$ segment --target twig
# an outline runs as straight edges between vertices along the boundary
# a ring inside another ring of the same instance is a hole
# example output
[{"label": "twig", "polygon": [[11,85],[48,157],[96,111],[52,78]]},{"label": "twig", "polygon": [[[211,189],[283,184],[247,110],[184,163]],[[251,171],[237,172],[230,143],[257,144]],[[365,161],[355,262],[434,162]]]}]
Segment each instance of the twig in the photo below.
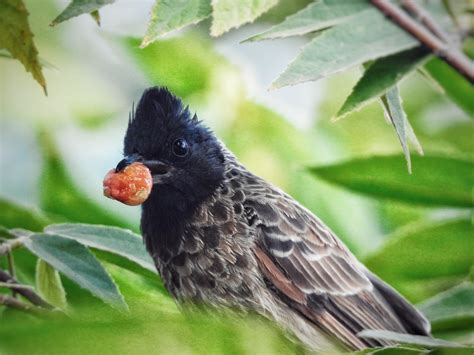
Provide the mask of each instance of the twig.
[{"label": "twig", "polygon": [[12,284],[11,290],[14,290],[29,300],[32,304],[48,309],[53,309],[54,307],[47,302],[37,294],[34,290],[18,287],[12,286],[19,283],[15,279],[6,272],[0,269],[0,282],[4,282]]},{"label": "twig", "polygon": [[24,242],[27,237],[18,237],[18,238],[10,240],[7,241],[1,244],[0,245],[0,257],[8,254],[12,250],[22,246]]},{"label": "twig", "polygon": [[0,288],[4,287],[4,288],[27,289],[34,290],[34,288],[32,286],[19,284],[13,284],[9,282],[0,282]]},{"label": "twig", "polygon": [[19,300],[7,295],[0,294],[0,305],[2,305],[18,310],[22,311],[39,315],[43,315],[45,311],[44,309],[25,303]]},{"label": "twig", "polygon": [[417,39],[437,56],[446,62],[474,84],[474,64],[471,60],[455,47],[450,46],[439,39],[425,28],[414,20],[401,9],[387,0],[371,0],[373,5],[375,6],[387,16],[391,18],[396,24]]},{"label": "twig", "polygon": [[431,32],[441,40],[447,43],[450,41],[450,37],[444,30],[432,17],[429,12],[420,6],[413,0],[402,0],[401,5],[408,11],[417,19],[423,23]]},{"label": "twig", "polygon": [[[14,261],[13,254],[11,251],[7,253],[8,267],[9,274],[13,277],[11,278],[16,278],[16,275]],[[12,291],[12,297],[15,298],[16,298],[17,293],[16,292],[13,288]]]}]

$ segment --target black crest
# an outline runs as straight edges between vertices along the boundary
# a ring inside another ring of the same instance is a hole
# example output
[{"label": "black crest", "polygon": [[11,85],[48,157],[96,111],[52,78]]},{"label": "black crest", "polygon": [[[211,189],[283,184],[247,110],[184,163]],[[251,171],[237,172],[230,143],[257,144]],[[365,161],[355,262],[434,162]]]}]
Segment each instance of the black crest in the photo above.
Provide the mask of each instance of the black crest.
[{"label": "black crest", "polygon": [[[204,203],[218,188],[222,184],[224,177],[225,161],[221,144],[210,130],[199,121],[196,115],[191,115],[189,109],[182,104],[181,100],[164,88],[153,87],[145,91],[129,121],[128,127],[124,142],[124,155],[137,154],[145,160],[157,160],[170,167],[169,173],[159,177],[159,181],[154,186],[149,197],[142,206],[142,229],[148,250],[153,254],[162,252],[161,257],[173,253],[180,243],[184,226],[200,204]],[[185,142],[187,150],[185,155],[177,154],[175,148],[178,141]]]},{"label": "black crest", "polygon": [[131,112],[129,120],[127,132],[124,142],[124,154],[140,153],[145,156],[157,155],[166,143],[166,139],[176,134],[180,131],[208,131],[206,128],[200,125],[196,115],[191,116],[190,112],[187,106],[185,107],[180,99],[172,94],[166,87],[153,87],[145,90],[136,108],[135,112]]}]

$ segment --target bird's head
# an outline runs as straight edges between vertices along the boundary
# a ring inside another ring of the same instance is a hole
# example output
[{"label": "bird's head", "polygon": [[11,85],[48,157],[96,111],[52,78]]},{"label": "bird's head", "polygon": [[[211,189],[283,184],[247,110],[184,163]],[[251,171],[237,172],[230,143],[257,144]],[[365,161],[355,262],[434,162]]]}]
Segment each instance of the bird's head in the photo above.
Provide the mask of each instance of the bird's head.
[{"label": "bird's head", "polygon": [[209,196],[223,182],[224,166],[224,158],[221,145],[212,132],[199,121],[196,115],[191,116],[188,108],[183,106],[182,102],[165,88],[152,87],[146,90],[143,94],[134,112],[132,111],[124,141],[124,158],[117,166],[117,171],[134,162],[141,162],[150,169],[153,177],[153,188],[149,199],[144,204],[142,208],[162,206],[162,209],[176,209],[180,212],[185,212],[190,210]]}]

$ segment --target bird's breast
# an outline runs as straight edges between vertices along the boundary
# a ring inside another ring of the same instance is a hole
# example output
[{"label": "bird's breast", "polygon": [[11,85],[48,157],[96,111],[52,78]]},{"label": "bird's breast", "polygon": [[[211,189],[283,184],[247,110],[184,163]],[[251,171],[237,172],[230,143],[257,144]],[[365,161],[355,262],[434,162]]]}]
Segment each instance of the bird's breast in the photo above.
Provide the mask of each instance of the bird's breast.
[{"label": "bird's breast", "polygon": [[[257,285],[263,283],[257,270],[257,263],[253,253],[255,242],[255,237],[245,223],[234,216],[226,213],[228,209],[224,199],[214,202],[220,206],[219,214],[212,212],[210,216],[208,211],[218,211],[217,207],[213,205],[198,213],[194,223],[189,224],[182,233],[180,250],[166,262],[157,260],[157,265],[166,286],[172,295],[180,300],[209,303],[222,305],[243,306],[248,307],[245,303],[252,302],[252,291]],[[200,217],[199,213],[207,215]]]}]

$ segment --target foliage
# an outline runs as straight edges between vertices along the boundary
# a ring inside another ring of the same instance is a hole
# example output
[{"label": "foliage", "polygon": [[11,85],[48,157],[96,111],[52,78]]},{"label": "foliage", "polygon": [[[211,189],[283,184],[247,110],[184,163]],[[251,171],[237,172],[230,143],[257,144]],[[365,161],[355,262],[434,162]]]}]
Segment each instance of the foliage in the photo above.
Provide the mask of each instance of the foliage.
[{"label": "foliage", "polygon": [[415,158],[416,163],[420,165],[413,176],[407,175],[404,169],[399,155],[362,158],[335,165],[311,168],[311,172],[322,178],[353,190],[378,197],[394,199],[414,203],[460,207],[473,207],[471,189],[474,183],[474,178],[473,174],[474,164],[471,159],[430,155]]},{"label": "foliage", "polygon": [[[392,353],[418,353],[435,347],[438,353],[456,353],[452,343],[473,345],[474,315],[472,212],[473,162],[472,123],[444,95],[472,117],[472,85],[450,66],[433,56],[365,1],[321,0],[274,6],[277,1],[248,1],[250,8],[234,1],[155,1],[145,39],[109,36],[104,41],[122,49],[131,66],[145,78],[143,85],[165,85],[182,97],[210,125],[248,168],[282,188],[320,217],[372,271],[418,305],[431,322],[434,336],[449,342],[414,338],[396,338],[405,345],[363,352]],[[87,146],[96,132],[108,131],[115,122],[123,134],[126,112],[119,106],[120,119],[112,115],[104,124],[83,126],[77,112],[68,124],[88,139],[64,137],[66,124],[59,117],[55,123],[26,124],[26,129],[36,140],[31,149],[40,153],[38,178],[31,177],[39,196],[28,205],[16,203],[6,185],[0,185],[0,247],[12,246],[13,261],[0,254],[0,269],[6,270],[13,265],[17,280],[55,307],[55,311],[23,313],[0,306],[0,353],[9,353],[177,353],[304,353],[302,346],[287,340],[282,331],[257,315],[240,315],[192,310],[181,312],[163,287],[138,233],[138,217],[126,218],[110,207],[112,203],[98,200],[70,164],[71,150],[64,149],[64,139],[78,140]],[[277,85],[311,80],[355,67],[362,67],[361,78],[338,74],[324,81],[324,95],[314,115],[321,118],[304,131],[296,128],[276,109],[251,99],[241,71],[214,50],[214,44],[196,28],[180,36],[160,39],[171,32],[208,19],[214,36],[254,20],[268,10],[262,19],[274,25],[249,38],[249,42],[306,35],[310,41],[278,80]],[[113,1],[73,1],[58,16],[59,11],[47,18],[55,24],[78,15],[92,13],[98,20],[100,7]],[[413,173],[408,175],[401,154],[396,154],[398,143],[381,118],[384,113],[396,132],[410,170],[409,143],[421,153],[421,141],[427,155],[412,157]],[[128,106],[131,83],[120,89],[109,75],[105,97],[116,95],[121,103]],[[428,9],[451,35],[453,26],[445,8],[432,1]],[[16,21],[28,30],[26,44],[33,46],[29,22],[38,16],[33,10],[30,17],[22,6]],[[18,149],[24,142],[18,137],[16,161],[30,161],[36,159]],[[36,52],[32,49],[24,68],[40,67]],[[110,145],[104,142],[100,149],[119,150],[121,136]],[[91,107],[91,117],[103,118],[104,107]],[[428,90],[422,78],[442,89],[444,93]],[[37,312],[39,307],[23,296],[17,298]],[[49,31],[56,36],[68,26],[67,22]],[[0,10],[0,40],[3,34],[4,12]],[[40,50],[50,43],[38,34]],[[10,288],[0,286],[0,295],[12,295]],[[352,116],[332,124],[328,118]],[[377,333],[368,336],[399,337],[395,334]],[[82,82],[74,82],[74,86],[93,89]],[[71,69],[63,64],[61,76]],[[281,22],[281,12],[290,16]],[[2,175],[12,173],[2,167]],[[409,75],[416,71],[424,75]]]},{"label": "foliage", "polygon": [[34,78],[43,88],[46,93],[46,82],[42,72],[41,65],[38,58],[38,52],[33,41],[33,34],[30,29],[28,21],[29,14],[22,0],[7,0],[0,3],[0,49],[5,49],[10,53],[12,57],[19,60],[25,68],[25,70],[31,72]]},{"label": "foliage", "polygon": [[[338,112],[336,117],[342,117],[360,108],[372,100],[379,98],[394,125],[407,161],[408,169],[411,173],[411,163],[407,140],[414,140],[419,152],[421,148],[412,128],[408,137],[396,122],[403,122],[403,126],[411,127],[401,104],[401,99],[397,99],[398,105],[397,114],[387,112],[386,95],[396,93],[398,83],[411,72],[422,67],[424,61],[430,58],[423,72],[428,74],[446,90],[447,95],[469,114],[474,114],[469,99],[472,94],[472,85],[451,68],[431,57],[430,52],[402,28],[400,21],[394,23],[367,0],[356,0],[348,2],[343,0],[317,0],[288,17],[282,22],[246,40],[254,41],[312,34],[313,38],[270,87],[277,88],[320,79],[358,65],[364,66],[364,73]],[[167,33],[195,24],[212,17],[210,32],[212,36],[219,36],[233,28],[237,28],[256,19],[277,5],[278,0],[217,1],[203,0],[181,1],[157,0],[152,9],[147,31],[141,43],[143,49]],[[414,22],[413,26],[420,26],[418,32],[430,30],[448,45],[452,42],[457,43],[449,49],[461,56],[461,40],[452,19],[458,24],[457,14],[451,9],[451,4],[437,0],[426,5],[426,9],[418,9],[414,16],[424,20],[419,23]],[[32,71],[34,76],[42,86],[46,87],[28,25],[25,7],[21,1],[13,1],[3,13],[7,14],[12,9],[17,9],[15,14],[25,29],[19,32],[27,38],[20,43],[30,46],[32,50],[17,52],[19,39],[11,36],[3,38],[1,47],[10,51],[13,57],[21,60],[27,70]],[[115,0],[74,0],[51,22],[52,26],[85,13],[90,13],[99,25],[100,17],[98,10]],[[9,24],[6,15],[2,23]],[[5,29],[1,33],[11,33]],[[434,20],[435,30],[431,28]],[[439,54],[433,49],[434,54]]]},{"label": "foliage", "polygon": [[82,14],[89,13],[93,16],[98,24],[100,24],[100,19],[99,15],[98,10],[105,5],[113,3],[116,0],[72,0],[68,6],[52,21],[51,26],[54,26],[58,24],[74,17]]}]

